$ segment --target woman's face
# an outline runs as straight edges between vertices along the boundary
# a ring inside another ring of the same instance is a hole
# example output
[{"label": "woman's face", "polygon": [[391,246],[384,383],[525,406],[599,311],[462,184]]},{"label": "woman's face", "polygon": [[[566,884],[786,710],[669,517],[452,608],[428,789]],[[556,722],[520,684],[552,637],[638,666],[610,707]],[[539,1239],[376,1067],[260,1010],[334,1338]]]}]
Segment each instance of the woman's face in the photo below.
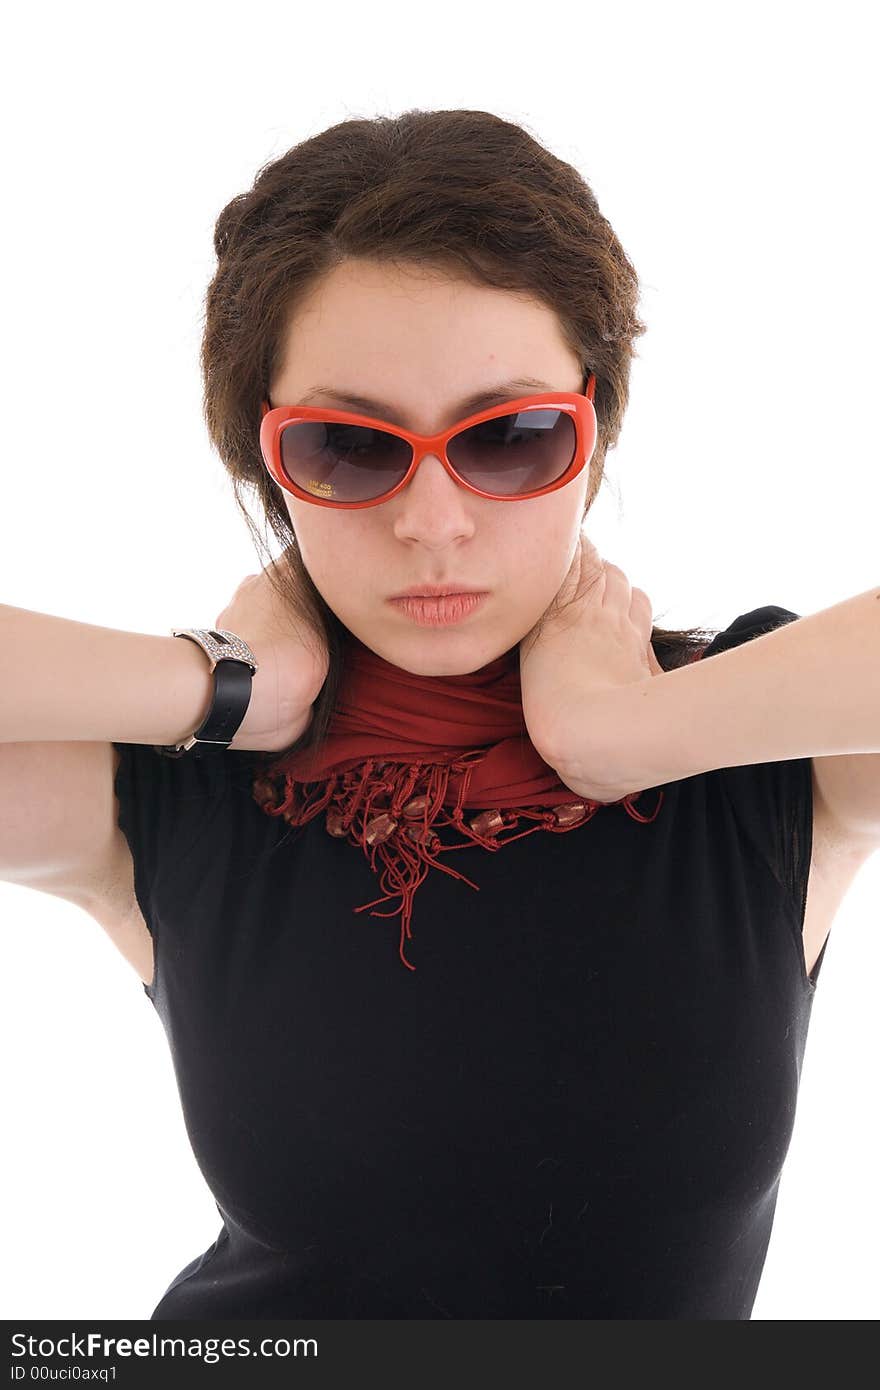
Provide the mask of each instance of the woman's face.
[{"label": "woman's face", "polygon": [[[491,501],[469,492],[451,478],[438,458],[426,455],[408,486],[388,501],[372,507],[334,510],[283,494],[307,571],[329,607],[359,640],[390,663],[416,674],[441,676],[474,672],[515,646],[533,628],[560,588],[575,554],[588,483],[587,467],[569,484],[543,496],[523,501]],[[353,393],[389,407],[363,412],[424,434],[437,433],[477,410],[456,410],[460,401],[516,377],[533,378],[538,385],[515,388],[480,408],[542,391],[581,392],[584,375],[551,310],[518,294],[470,284],[434,271],[395,268],[364,260],[348,260],[328,274],[294,316],[280,371],[270,385],[271,405],[314,405],[353,410],[344,393]],[[462,620],[443,626],[420,625],[389,597],[414,586],[446,583],[488,592],[480,605]]]}]

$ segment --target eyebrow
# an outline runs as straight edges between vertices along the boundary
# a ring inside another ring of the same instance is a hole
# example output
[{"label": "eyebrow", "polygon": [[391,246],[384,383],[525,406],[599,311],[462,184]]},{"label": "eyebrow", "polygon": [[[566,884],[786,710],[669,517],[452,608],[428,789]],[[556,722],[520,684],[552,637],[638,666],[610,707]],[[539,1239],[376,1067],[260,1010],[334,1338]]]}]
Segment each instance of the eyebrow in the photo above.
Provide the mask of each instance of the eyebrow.
[{"label": "eyebrow", "polygon": [[[475,393],[460,401],[452,407],[452,419],[465,419],[480,409],[509,398],[514,399],[525,391],[534,392],[551,392],[557,389],[548,383],[529,377],[518,377]],[[327,397],[352,406],[361,413],[402,425],[406,423],[401,413],[392,405],[342,389],[326,386],[313,387],[301,400],[300,404],[307,404],[316,397]]]}]

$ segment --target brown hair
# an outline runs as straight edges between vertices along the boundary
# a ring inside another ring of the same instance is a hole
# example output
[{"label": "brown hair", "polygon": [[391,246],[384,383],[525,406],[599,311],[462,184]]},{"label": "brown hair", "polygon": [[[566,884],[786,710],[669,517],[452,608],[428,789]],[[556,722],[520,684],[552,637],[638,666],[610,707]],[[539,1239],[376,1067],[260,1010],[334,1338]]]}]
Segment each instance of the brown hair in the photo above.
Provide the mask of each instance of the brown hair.
[{"label": "brown hair", "polygon": [[[330,669],[305,733],[273,760],[322,741],[327,731],[342,677],[345,628],[316,588],[304,566],[281,490],[264,467],[259,444],[260,405],[281,362],[292,316],[318,280],[343,260],[355,257],[442,270],[493,287],[532,294],[556,312],[565,338],[587,372],[595,372],[598,439],[590,464],[585,516],[603,479],[606,451],[617,443],[627,403],[634,340],[647,329],[636,313],[639,287],[635,270],[583,177],[516,124],[481,110],[453,109],[345,120],[298,144],[259,170],[252,187],[225,205],[213,229],[218,266],[208,288],[201,354],[204,414],[210,439],[232,479],[234,496],[265,565],[273,559],[242,498],[245,490],[254,491],[287,562],[278,566],[284,597],[307,615],[328,645]],[[654,626],[651,641],[660,666],[667,671],[696,658],[713,634],[706,629],[668,630]]]}]

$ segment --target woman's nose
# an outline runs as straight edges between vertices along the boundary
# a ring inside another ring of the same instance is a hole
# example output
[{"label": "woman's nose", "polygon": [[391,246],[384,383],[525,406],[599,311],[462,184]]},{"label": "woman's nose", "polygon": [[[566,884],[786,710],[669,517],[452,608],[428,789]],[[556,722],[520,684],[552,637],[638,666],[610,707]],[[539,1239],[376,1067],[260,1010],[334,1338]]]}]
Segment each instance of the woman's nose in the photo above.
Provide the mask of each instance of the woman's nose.
[{"label": "woman's nose", "polygon": [[399,535],[414,530],[420,533],[441,534],[450,528],[457,532],[471,527],[469,516],[474,496],[446,471],[440,458],[427,454],[420,462],[414,475],[403,489],[392,501],[397,507],[395,525]]}]

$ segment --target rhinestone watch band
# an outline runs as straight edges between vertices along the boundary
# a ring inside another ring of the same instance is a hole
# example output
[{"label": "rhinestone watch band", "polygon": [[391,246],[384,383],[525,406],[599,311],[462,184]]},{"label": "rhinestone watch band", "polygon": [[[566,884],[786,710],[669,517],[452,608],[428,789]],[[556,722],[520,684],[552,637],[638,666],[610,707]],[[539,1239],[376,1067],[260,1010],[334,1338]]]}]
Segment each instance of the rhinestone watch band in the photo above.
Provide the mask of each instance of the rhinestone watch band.
[{"label": "rhinestone watch band", "polygon": [[225,751],[244,719],[249,704],[253,678],[259,668],[253,652],[239,636],[225,629],[174,629],[171,635],[189,639],[201,647],[208,657],[214,676],[214,692],[211,706],[203,723],[184,743],[177,745],[153,745],[156,751],[170,757],[179,757],[197,745],[206,745],[218,751]]}]

